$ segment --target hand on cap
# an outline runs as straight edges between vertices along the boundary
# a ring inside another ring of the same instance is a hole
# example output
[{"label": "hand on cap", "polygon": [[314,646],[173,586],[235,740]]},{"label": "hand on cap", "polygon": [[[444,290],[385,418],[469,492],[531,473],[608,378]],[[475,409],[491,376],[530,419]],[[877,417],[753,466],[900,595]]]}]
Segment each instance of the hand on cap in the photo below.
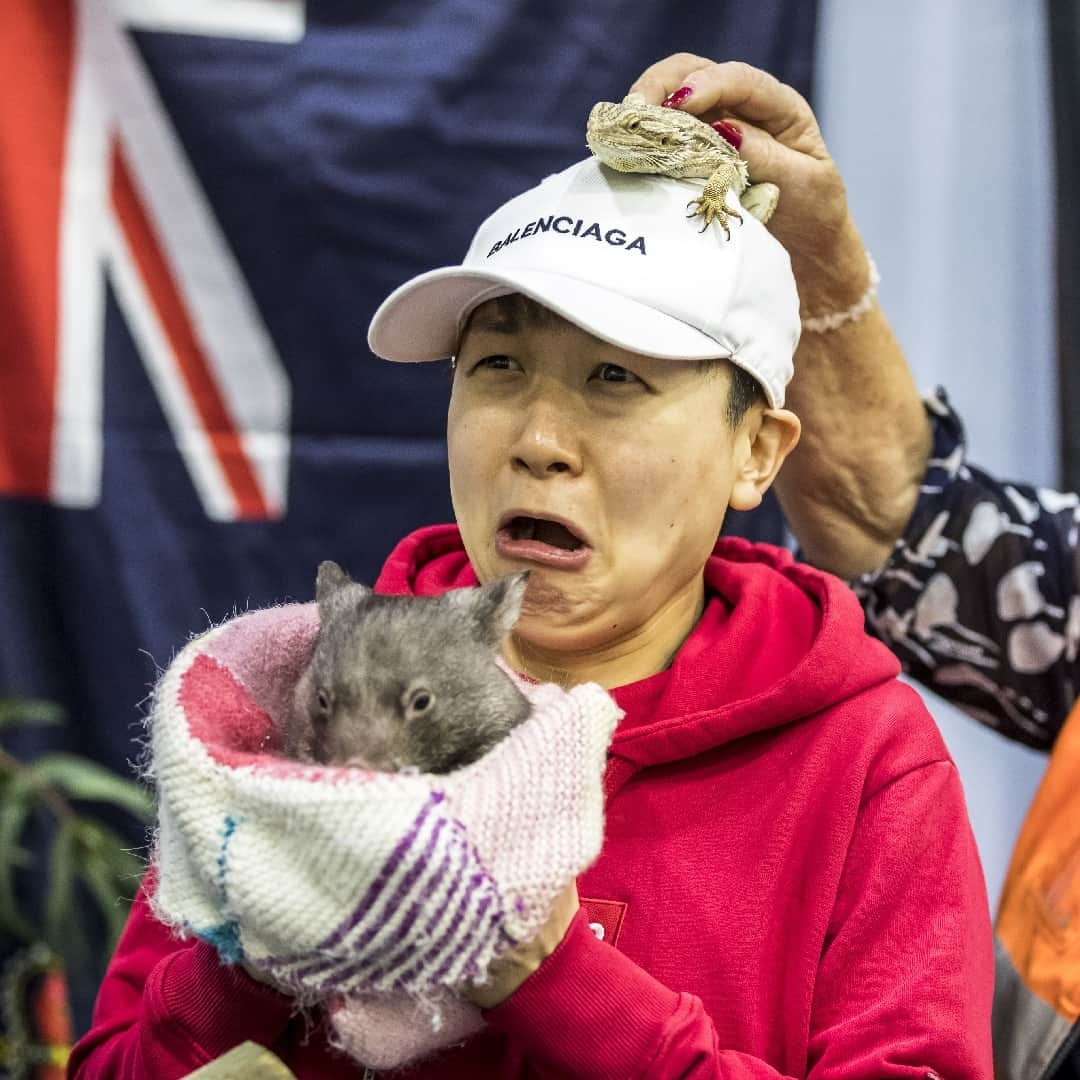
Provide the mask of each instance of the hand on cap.
[{"label": "hand on cap", "polygon": [[[673,95],[672,105],[713,125],[718,121],[734,122],[743,136],[738,150],[748,163],[753,182],[771,181],[781,187],[780,203],[768,226],[791,254],[801,294],[807,295],[801,272],[811,267],[799,264],[807,260],[820,272],[823,253],[842,238],[845,243],[859,243],[850,222],[842,178],[828,152],[811,107],[798,92],[766,72],[741,62],[714,62],[696,55],[680,52],[651,65],[630,88],[652,104],[660,104]],[[686,86],[692,93],[675,93]]]}]

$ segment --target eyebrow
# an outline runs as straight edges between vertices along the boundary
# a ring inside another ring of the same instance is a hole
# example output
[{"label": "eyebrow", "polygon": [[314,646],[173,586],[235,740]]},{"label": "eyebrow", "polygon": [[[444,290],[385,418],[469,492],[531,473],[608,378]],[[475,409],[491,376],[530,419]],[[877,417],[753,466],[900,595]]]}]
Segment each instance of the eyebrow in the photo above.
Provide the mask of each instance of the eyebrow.
[{"label": "eyebrow", "polygon": [[466,320],[463,330],[478,330],[489,331],[502,334],[515,334],[521,331],[521,322],[515,311],[507,306],[497,305],[494,309],[490,308],[486,310],[479,308],[473,311]]}]

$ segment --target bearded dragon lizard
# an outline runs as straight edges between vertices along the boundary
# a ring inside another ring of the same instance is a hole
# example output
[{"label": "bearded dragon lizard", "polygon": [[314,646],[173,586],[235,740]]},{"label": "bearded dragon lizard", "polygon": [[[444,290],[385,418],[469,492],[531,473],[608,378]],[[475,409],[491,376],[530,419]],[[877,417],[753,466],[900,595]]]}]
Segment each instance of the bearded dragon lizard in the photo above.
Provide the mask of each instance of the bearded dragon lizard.
[{"label": "bearded dragon lizard", "polygon": [[711,127],[694,116],[678,109],[649,105],[641,95],[631,93],[621,103],[599,102],[592,108],[587,123],[586,140],[593,154],[605,165],[620,172],[657,174],[675,178],[698,178],[706,180],[701,195],[688,203],[689,217],[700,216],[704,219],[703,229],[716,220],[730,239],[729,218],[742,222],[742,216],[727,203],[728,192],[733,191],[745,210],[764,223],[771,217],[779,198],[779,189],[772,183],[750,184],[747,165],[732,145]]}]

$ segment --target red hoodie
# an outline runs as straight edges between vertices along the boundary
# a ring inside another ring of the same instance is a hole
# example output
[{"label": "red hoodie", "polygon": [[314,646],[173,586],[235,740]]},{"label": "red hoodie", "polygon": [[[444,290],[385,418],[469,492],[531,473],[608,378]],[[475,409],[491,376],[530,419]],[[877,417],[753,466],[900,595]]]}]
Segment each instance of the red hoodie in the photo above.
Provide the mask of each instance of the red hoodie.
[{"label": "red hoodie", "polygon": [[[410,1080],[486,1077],[674,1078],[807,1076],[820,1078],[991,1077],[990,1026],[993,960],[987,897],[956,770],[920,697],[895,679],[899,664],[884,647],[865,636],[859,602],[840,581],[793,561],[785,551],[732,539],[721,541],[706,568],[708,605],[668,671],[612,692],[626,714],[610,746],[605,846],[597,863],[578,880],[583,907],[558,948],[509,1000],[487,1014],[489,1032],[409,1071]],[[269,1046],[303,1079],[359,1078],[364,1071],[328,1050],[319,1028],[308,1038],[288,999],[221,964],[209,944],[175,941],[152,917],[140,893],[100,991],[92,1029],[71,1055],[70,1076],[166,1080],[184,1075],[246,1039]],[[429,595],[476,583],[454,526],[418,531],[396,547],[376,585],[380,592]]]}]

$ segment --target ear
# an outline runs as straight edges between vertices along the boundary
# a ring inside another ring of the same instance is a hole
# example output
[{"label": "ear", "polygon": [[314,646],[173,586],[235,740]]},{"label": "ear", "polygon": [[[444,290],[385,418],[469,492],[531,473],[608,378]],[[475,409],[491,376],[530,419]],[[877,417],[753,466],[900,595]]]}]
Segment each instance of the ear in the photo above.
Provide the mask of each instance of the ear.
[{"label": "ear", "polygon": [[348,574],[335,562],[327,560],[319,564],[316,581],[316,597],[321,623],[326,623],[334,611],[340,608],[342,602],[349,600],[354,601],[371,596],[373,591],[363,584],[354,582]]},{"label": "ear", "polygon": [[519,617],[528,582],[529,570],[524,570],[495,580],[479,588],[472,596],[472,607],[477,629],[477,636],[485,643],[495,649],[509,633]]},{"label": "ear", "polygon": [[751,410],[745,418],[736,437],[735,474],[729,505],[735,510],[748,510],[756,508],[773,482],[783,462],[798,443],[801,432],[801,423],[793,412],[783,409],[766,409],[761,411]]},{"label": "ear", "polygon": [[326,601],[343,587],[351,582],[349,575],[335,562],[331,560],[324,560],[319,564],[316,580],[316,599],[320,605]]}]

